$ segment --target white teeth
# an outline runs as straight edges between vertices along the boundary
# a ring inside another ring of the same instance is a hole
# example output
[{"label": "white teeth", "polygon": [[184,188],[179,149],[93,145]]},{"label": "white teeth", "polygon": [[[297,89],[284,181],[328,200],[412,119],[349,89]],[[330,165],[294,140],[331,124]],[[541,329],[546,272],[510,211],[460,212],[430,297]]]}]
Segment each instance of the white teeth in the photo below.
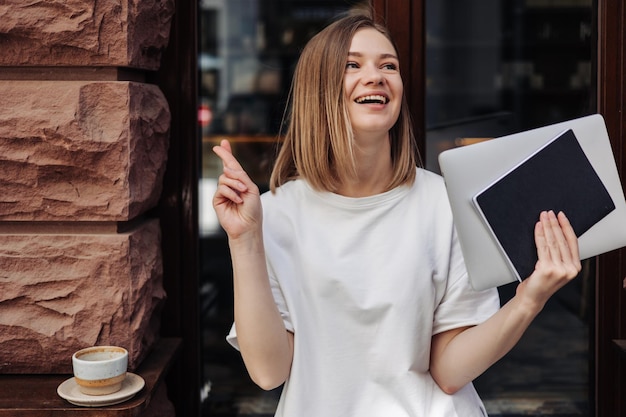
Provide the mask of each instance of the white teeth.
[{"label": "white teeth", "polygon": [[381,103],[386,104],[388,100],[385,96],[379,95],[367,95],[369,96],[360,97],[355,100],[357,103],[372,102],[377,102]]}]

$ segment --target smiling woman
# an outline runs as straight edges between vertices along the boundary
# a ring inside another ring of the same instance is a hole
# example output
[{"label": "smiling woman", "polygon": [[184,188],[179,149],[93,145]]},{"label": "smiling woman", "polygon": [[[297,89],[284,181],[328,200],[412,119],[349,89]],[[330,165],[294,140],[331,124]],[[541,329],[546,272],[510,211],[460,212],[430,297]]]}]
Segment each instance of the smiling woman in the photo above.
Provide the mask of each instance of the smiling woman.
[{"label": "smiling woman", "polygon": [[[305,178],[316,190],[339,191],[345,195],[360,196],[382,192],[413,180],[419,157],[403,89],[396,49],[386,29],[371,22],[367,24],[348,26],[332,25],[314,37],[303,51],[295,71],[292,98],[291,120],[298,121],[289,126],[271,178],[271,190],[294,178]],[[363,104],[363,98],[381,96],[384,102]],[[310,111],[318,107],[319,114]]]},{"label": "smiling woman", "polygon": [[[278,156],[270,184],[272,190],[293,178],[305,178],[317,190],[335,191],[355,197],[383,192],[414,178],[418,156],[405,102],[396,51],[385,29],[378,26],[356,26],[323,31],[312,39],[302,53],[294,77],[295,81],[292,98],[293,105],[290,119],[299,121],[290,126],[285,135],[285,143]],[[364,103],[363,98],[381,96],[384,103]],[[311,112],[311,105],[321,109],[319,116]],[[311,62],[325,62],[325,66],[318,68]],[[322,96],[315,91],[325,91]]]},{"label": "smiling woman", "polygon": [[[338,19],[312,38],[302,52],[293,78],[292,107],[284,140],[271,179],[271,191],[262,194],[234,156],[227,140],[212,148],[224,165],[212,203],[228,239],[233,267],[234,323],[227,339],[240,352],[251,379],[263,389],[273,389],[284,384],[276,416],[377,416],[390,414],[412,416],[481,417],[487,413],[471,382],[509,351],[555,292],[575,277],[581,269],[576,236],[564,213],[541,212],[533,233],[539,259],[530,276],[519,285],[516,295],[501,308],[496,288],[479,291],[472,290],[456,234],[443,178],[416,165],[416,149],[398,67],[397,51],[385,29],[363,14]],[[382,96],[385,102],[369,103],[364,97]]]},{"label": "smiling woman", "polygon": [[[346,89],[347,83],[339,84],[339,87],[335,90],[330,89],[326,89],[313,91],[313,93],[318,93],[315,95],[319,95],[319,91],[325,91],[329,102],[329,108],[337,108],[338,104],[343,104],[345,106],[354,105],[355,111],[361,112],[370,111],[367,109],[375,109],[378,107],[382,109],[386,108],[387,102],[386,104],[387,99],[391,99],[391,95],[387,94],[386,86],[385,88],[384,84],[385,82],[384,77],[380,77],[383,79],[373,83],[379,83],[377,89],[379,93],[374,92],[374,94],[362,92],[358,92],[353,96],[348,96],[344,99],[346,93]],[[360,65],[363,63],[358,62],[358,59],[362,59],[365,57],[356,55],[350,56],[348,54],[350,51],[352,44],[352,38],[349,38],[350,42],[347,44],[347,48],[345,50],[346,56],[346,60],[342,64],[338,73],[341,81],[344,82],[350,70],[360,70],[359,64]],[[328,116],[331,121],[335,124],[335,119],[345,119],[346,115],[345,113],[337,112]],[[370,255],[363,257],[363,258],[368,260],[368,266],[369,264],[369,258],[376,257],[372,254],[376,254],[380,252],[379,248],[374,248],[368,252]],[[346,245],[342,253],[347,254],[352,254],[352,246]],[[342,195],[342,193],[349,194],[349,191],[343,191],[330,193],[333,194]],[[381,101],[376,104],[376,100],[381,98],[385,99],[385,104]],[[213,142],[219,143],[219,137],[214,137]],[[355,214],[351,212],[352,213],[345,215],[348,219]],[[237,119],[240,121],[249,120],[242,117]],[[397,133],[397,131],[390,132],[390,137]],[[359,138],[363,138],[366,136],[358,136],[354,138],[359,141]],[[266,217],[271,215],[267,214],[268,209],[263,208],[266,213]],[[326,243],[323,245],[316,245],[316,249],[327,244]],[[384,69],[382,68],[374,67],[377,71]],[[392,68],[391,66],[387,66],[386,68],[383,68],[388,70]],[[399,229],[405,230],[407,226],[406,225]],[[297,180],[290,181],[283,185],[286,185]],[[340,100],[345,100],[345,103],[339,103]],[[231,284],[229,283],[225,283],[225,287]],[[330,238],[327,240],[331,241],[335,238]],[[341,95],[335,95],[334,96],[335,92]],[[395,129],[398,129],[398,126],[394,126]],[[240,143],[238,138],[237,146]],[[287,219],[289,217],[284,217],[283,220]],[[375,134],[370,137],[375,138]],[[402,246],[399,242],[397,246]],[[372,101],[369,103],[364,103],[368,101]],[[309,107],[309,112],[311,111],[311,107]],[[283,187],[277,187],[279,190]],[[212,385],[216,388],[217,388],[217,385]],[[313,102],[309,101],[309,105]],[[361,104],[357,104],[360,100]],[[338,226],[335,230],[339,230]],[[384,239],[380,239],[381,243]],[[389,262],[393,262],[390,258]],[[335,88],[338,84],[335,83]],[[311,222],[311,219],[306,220]],[[408,74],[401,74],[406,76]],[[334,99],[334,105],[332,102]],[[430,195],[429,198],[433,198]],[[266,80],[268,78],[263,78]],[[328,130],[330,131],[330,127]],[[370,149],[374,149],[373,147]],[[336,287],[332,287],[336,289]]]},{"label": "smiling woman", "polygon": [[[608,42],[594,53],[593,17],[597,10],[590,0],[569,0],[561,1],[537,0],[508,4],[495,0],[458,2],[443,0],[400,0],[390,9],[388,0],[373,0],[374,7],[398,36],[405,88],[413,107],[418,130],[425,126],[427,146],[422,148],[427,168],[437,171],[437,154],[449,144],[464,142],[458,138],[485,139],[527,127],[580,115],[596,109],[589,87],[599,82],[589,70],[596,65],[596,56],[614,48],[623,49],[618,42]],[[216,44],[214,55],[224,54],[219,62],[203,60],[202,99],[211,101],[216,129],[205,137],[204,175],[217,184],[218,161],[209,150],[224,137],[231,139],[234,154],[263,191],[267,188],[276,139],[282,112],[276,118],[259,106],[244,107],[259,91],[287,91],[296,50],[327,21],[348,10],[347,2],[319,0],[295,1],[203,0],[204,14],[213,14],[201,24],[215,35],[204,44]],[[594,332],[589,331],[594,315],[595,262],[582,279],[567,286],[551,300],[517,347],[479,380],[479,391],[491,416],[508,416],[532,412],[559,416],[559,410],[568,410],[568,416],[592,414],[594,386],[589,381],[596,371],[592,358]],[[205,316],[205,378],[211,382],[210,415],[254,414],[249,398],[258,398],[257,412],[269,415],[274,413],[277,391],[262,393],[247,385],[246,370],[239,368],[239,356],[223,348],[222,332],[232,320],[230,269],[226,239],[217,225],[210,236],[203,236],[203,273]],[[609,342],[602,342],[602,362],[614,374],[619,374],[611,343],[615,335],[602,333]],[[600,330],[613,329],[614,303],[607,303],[600,311],[606,312]],[[616,298],[611,267],[596,280]],[[613,21],[611,2],[600,1],[603,19]],[[282,107],[286,99],[282,92],[269,101]],[[612,398],[614,389],[595,389],[604,397]],[[227,105],[241,92],[243,106]],[[503,299],[512,298],[515,288],[504,288]],[[605,377],[600,388],[619,379]],[[420,105],[424,99],[422,84],[426,85],[426,109]],[[611,112],[613,107],[605,103],[598,110]],[[420,58],[422,45],[427,45],[424,62]],[[609,85],[610,96],[621,89]],[[229,127],[232,133],[217,129],[218,125]],[[608,68],[620,68],[610,58]],[[605,25],[612,41],[612,25]],[[258,120],[272,121],[268,128]],[[604,31],[598,38],[607,40]]]},{"label": "smiling woman", "polygon": [[[348,113],[353,131],[356,148],[360,150],[368,146],[381,146],[390,148],[389,132],[398,119],[403,97],[403,85],[399,69],[399,62],[395,48],[391,41],[379,31],[374,29],[361,29],[354,34],[348,55],[348,61],[344,78],[344,85],[347,102]],[[381,156],[390,154],[389,149],[378,149],[369,154]]]}]

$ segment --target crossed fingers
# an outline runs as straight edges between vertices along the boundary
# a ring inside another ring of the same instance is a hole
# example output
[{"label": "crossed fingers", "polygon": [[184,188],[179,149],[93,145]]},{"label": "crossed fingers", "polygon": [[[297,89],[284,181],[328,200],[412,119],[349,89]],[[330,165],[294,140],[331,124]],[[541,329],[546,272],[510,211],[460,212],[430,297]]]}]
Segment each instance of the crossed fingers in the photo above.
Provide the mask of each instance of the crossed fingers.
[{"label": "crossed fingers", "polygon": [[244,199],[240,196],[249,190],[249,185],[247,184],[250,180],[240,164],[232,154],[232,150],[228,141],[223,140],[220,145],[213,148],[213,151],[219,156],[223,163],[223,174],[219,177],[218,182],[219,196],[227,199],[235,203],[242,203]]}]

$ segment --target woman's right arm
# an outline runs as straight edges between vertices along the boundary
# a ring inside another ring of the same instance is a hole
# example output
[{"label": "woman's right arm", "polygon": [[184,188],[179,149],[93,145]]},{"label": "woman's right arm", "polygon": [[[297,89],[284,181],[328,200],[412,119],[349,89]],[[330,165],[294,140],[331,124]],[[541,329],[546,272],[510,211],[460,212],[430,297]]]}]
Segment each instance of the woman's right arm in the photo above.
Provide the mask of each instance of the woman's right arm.
[{"label": "woman's right arm", "polygon": [[213,205],[221,225],[227,233],[233,266],[234,292],[234,316],[239,347],[247,369],[253,381],[263,389],[272,389],[282,384],[289,375],[293,356],[293,334],[287,331],[273,298],[266,265],[262,231],[262,211],[258,187],[254,184],[234,157],[229,142],[224,140],[212,149],[222,159],[224,171],[219,180],[217,190],[213,199]]}]

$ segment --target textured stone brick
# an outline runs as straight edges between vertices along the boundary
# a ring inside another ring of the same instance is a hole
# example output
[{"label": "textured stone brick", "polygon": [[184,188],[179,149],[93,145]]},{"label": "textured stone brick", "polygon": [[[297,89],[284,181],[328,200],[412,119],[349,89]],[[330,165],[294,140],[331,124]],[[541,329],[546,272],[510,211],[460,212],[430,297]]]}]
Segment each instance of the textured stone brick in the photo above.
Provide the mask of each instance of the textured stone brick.
[{"label": "textured stone brick", "polygon": [[123,66],[146,69],[155,69],[159,67],[162,52],[168,43],[170,25],[174,10],[174,0],[131,0],[109,1],[79,0],[3,0],[0,4],[0,66]]},{"label": "textured stone brick", "polygon": [[57,221],[61,220],[120,221],[128,220],[156,205],[162,188],[162,181],[166,164],[169,135],[170,115],[167,102],[160,90],[154,85],[126,82],[28,81],[0,81],[0,204],[0,220]]},{"label": "textured stone brick", "polygon": [[126,233],[74,234],[0,234],[0,373],[71,373],[71,356],[74,351],[87,346],[114,344],[129,349],[129,368],[135,369],[158,336],[160,308],[165,296],[162,284],[162,258],[160,250],[160,230],[157,220],[152,220]]}]

